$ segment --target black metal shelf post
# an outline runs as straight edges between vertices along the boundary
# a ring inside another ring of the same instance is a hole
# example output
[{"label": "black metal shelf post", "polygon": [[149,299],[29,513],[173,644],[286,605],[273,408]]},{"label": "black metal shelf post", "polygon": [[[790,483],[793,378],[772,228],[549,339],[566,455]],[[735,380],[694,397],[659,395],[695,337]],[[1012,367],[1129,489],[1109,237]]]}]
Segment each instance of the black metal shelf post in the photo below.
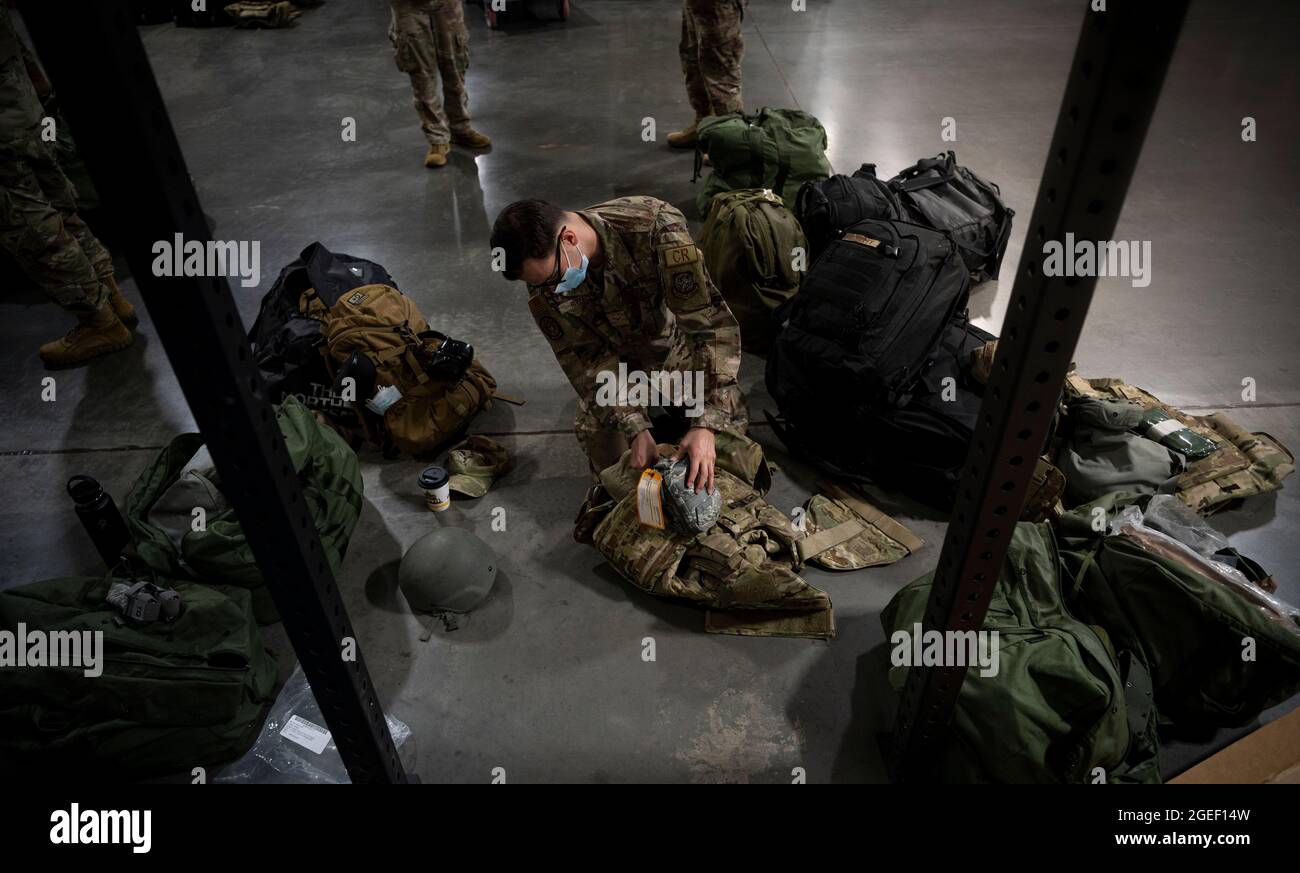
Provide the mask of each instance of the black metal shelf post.
[{"label": "black metal shelf post", "polygon": [[[1043,246],[1046,241],[1064,241],[1066,231],[1081,240],[1099,241],[1111,239],[1153,113],[1187,7],[1186,0],[1109,0],[1102,12],[1087,8],[1033,212],[976,430],[934,577],[923,625],[926,630],[963,631],[980,630],[1063,385],[1094,291],[1096,277],[1043,276]],[[900,782],[932,779],[967,667],[947,665],[910,668],[889,742],[892,776]]]},{"label": "black metal shelf post", "polygon": [[157,277],[151,272],[153,243],[182,234],[184,241],[208,242],[209,232],[127,0],[41,0],[24,4],[23,15],[75,134],[83,157],[116,231],[117,251],[127,262],[222,481],[223,491],[237,515],[352,782],[407,782],[359,648],[354,661],[344,661],[341,650],[343,639],[355,637],[269,403],[265,400],[238,312],[225,277]]}]

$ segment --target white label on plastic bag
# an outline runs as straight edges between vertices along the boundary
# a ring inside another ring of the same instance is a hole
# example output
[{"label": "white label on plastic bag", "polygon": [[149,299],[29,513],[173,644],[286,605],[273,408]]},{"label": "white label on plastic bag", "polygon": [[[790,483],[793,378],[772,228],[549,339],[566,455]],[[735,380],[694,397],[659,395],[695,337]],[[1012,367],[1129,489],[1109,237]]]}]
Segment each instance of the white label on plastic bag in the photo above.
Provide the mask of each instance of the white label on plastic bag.
[{"label": "white label on plastic bag", "polygon": [[1179,421],[1173,418],[1169,418],[1153,425],[1149,429],[1149,433],[1156,438],[1160,438],[1184,429],[1185,426]]},{"label": "white label on plastic bag", "polygon": [[658,529],[664,529],[664,522],[661,498],[662,475],[654,470],[648,469],[643,472],[638,484],[637,495],[637,507],[639,520],[641,524]]},{"label": "white label on plastic bag", "polygon": [[297,715],[293,715],[280,731],[283,737],[318,754],[322,753],[331,739],[331,735],[328,730],[302,718]]}]

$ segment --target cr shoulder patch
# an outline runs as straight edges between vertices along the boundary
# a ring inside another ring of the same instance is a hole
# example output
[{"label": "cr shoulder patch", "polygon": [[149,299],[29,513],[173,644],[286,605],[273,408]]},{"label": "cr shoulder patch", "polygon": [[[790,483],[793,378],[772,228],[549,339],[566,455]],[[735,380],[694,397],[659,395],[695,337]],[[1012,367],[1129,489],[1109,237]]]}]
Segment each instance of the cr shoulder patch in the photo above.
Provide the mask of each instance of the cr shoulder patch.
[{"label": "cr shoulder patch", "polygon": [[349,305],[356,306],[361,304],[365,300],[367,295],[363,292],[357,291],[349,297],[347,301]]},{"label": "cr shoulder patch", "polygon": [[676,273],[673,277],[672,284],[673,293],[677,298],[685,300],[690,298],[697,290],[699,286],[693,271],[684,270]]},{"label": "cr shoulder patch", "polygon": [[699,250],[694,244],[686,244],[662,250],[661,256],[664,264],[668,269],[685,266],[695,263],[699,260]]},{"label": "cr shoulder patch", "polygon": [[563,328],[555,318],[551,316],[544,316],[539,323],[540,328],[545,336],[550,340],[554,341],[563,336],[564,332]]}]

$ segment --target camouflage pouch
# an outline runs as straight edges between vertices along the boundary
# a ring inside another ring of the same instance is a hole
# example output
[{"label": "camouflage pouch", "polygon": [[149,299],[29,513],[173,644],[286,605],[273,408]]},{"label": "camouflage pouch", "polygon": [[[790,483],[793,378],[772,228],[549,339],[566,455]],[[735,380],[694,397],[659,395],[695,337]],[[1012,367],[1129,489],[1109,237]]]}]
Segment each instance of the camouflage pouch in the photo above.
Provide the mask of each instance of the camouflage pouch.
[{"label": "camouflage pouch", "polygon": [[891,564],[920,549],[924,542],[900,523],[855,495],[833,485],[823,488],[828,493],[813,495],[805,505],[804,524],[806,536],[797,543],[797,551],[804,560],[824,569],[844,571]]},{"label": "camouflage pouch", "polygon": [[1282,481],[1295,470],[1294,455],[1267,433],[1251,433],[1233,422],[1225,415],[1217,413],[1199,420],[1226,442],[1225,446],[1211,455],[1192,464],[1175,482],[1176,494],[1185,503],[1203,515],[1209,515],[1228,507],[1233,501],[1281,487]]}]

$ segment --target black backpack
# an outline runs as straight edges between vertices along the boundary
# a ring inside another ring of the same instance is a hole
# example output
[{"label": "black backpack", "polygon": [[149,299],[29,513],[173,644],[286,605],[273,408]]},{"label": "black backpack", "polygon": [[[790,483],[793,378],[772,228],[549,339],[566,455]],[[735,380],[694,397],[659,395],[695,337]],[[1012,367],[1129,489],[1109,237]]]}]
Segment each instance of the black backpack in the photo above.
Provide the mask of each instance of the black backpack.
[{"label": "black backpack", "polygon": [[888,184],[896,192],[905,218],[952,234],[974,281],[979,282],[997,278],[1010,234],[1014,212],[1003,204],[998,186],[981,178],[966,168],[958,165],[953,150],[931,159],[923,159],[897,174]]},{"label": "black backpack", "polygon": [[983,387],[969,376],[968,365],[972,352],[995,336],[967,322],[962,313],[945,327],[942,338],[912,385],[908,397],[899,405],[852,404],[825,398],[820,403],[789,404],[789,391],[781,385],[792,373],[780,367],[777,356],[770,357],[767,374],[769,390],[787,398],[782,421],[770,419],[777,434],[793,454],[809,457],[830,473],[848,481],[869,482],[900,492],[937,509],[950,510],[978,419]]},{"label": "black backpack", "polygon": [[782,411],[805,404],[858,405],[897,404],[905,397],[946,327],[966,306],[970,281],[955,245],[947,234],[905,221],[869,220],[852,226],[830,242],[805,276],[799,292],[777,313],[781,328],[767,371],[768,384]]},{"label": "black backpack", "polygon": [[328,413],[336,410],[329,400],[333,382],[321,351],[324,341],[319,320],[301,313],[300,301],[304,291],[312,289],[327,309],[345,294],[363,285],[380,284],[396,287],[396,283],[383,267],[369,260],[331,252],[319,241],[305,247],[297,259],[284,268],[261,302],[259,313],[248,335],[256,363],[265,383],[267,400],[279,404],[286,396],[296,395],[309,407],[322,407]]},{"label": "black backpack", "polygon": [[865,164],[850,176],[838,174],[824,180],[807,182],[800,188],[795,205],[795,213],[803,228],[809,244],[809,254],[814,260],[832,239],[844,229],[867,219],[899,219],[904,218],[897,196],[888,183],[877,178],[874,164]]}]

